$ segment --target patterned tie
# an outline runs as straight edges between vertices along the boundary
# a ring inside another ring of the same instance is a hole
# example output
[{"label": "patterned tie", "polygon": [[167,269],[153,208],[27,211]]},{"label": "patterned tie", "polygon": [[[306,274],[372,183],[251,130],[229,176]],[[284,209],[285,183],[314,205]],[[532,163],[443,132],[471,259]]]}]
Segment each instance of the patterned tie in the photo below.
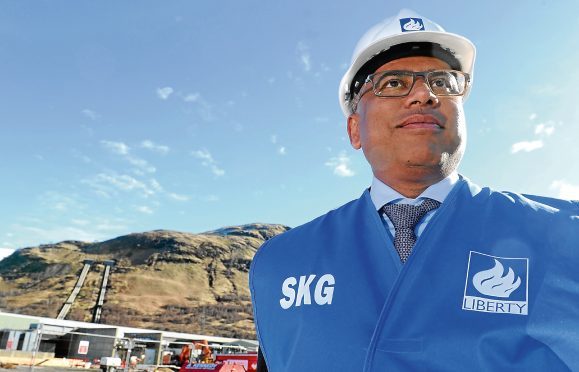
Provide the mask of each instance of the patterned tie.
[{"label": "patterned tie", "polygon": [[387,204],[382,207],[382,212],[386,214],[394,226],[395,232],[394,244],[402,262],[406,262],[416,241],[416,237],[414,231],[415,226],[428,212],[439,207],[441,202],[426,198],[421,205],[416,206],[407,204]]}]

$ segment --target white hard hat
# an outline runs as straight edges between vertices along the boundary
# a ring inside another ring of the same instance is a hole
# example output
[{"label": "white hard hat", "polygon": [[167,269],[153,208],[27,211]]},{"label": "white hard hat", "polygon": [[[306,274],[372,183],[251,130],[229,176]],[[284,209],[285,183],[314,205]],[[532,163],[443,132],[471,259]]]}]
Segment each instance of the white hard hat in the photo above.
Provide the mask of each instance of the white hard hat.
[{"label": "white hard hat", "polygon": [[[360,86],[364,81],[367,75],[373,73],[380,65],[361,77],[362,81],[355,79],[363,67],[367,67],[375,57],[388,50],[393,51],[397,45],[408,43],[416,43],[418,50],[420,44],[433,46],[437,47],[438,53],[431,54],[446,61],[450,60],[455,61],[455,66],[449,62],[452,68],[468,73],[472,78],[476,51],[474,44],[463,36],[447,32],[439,25],[430,20],[419,15],[412,10],[402,9],[396,16],[388,18],[373,27],[364,34],[357,44],[353,54],[351,64],[340,82],[339,91],[339,100],[343,113],[347,116],[351,114],[352,110],[349,103],[353,96],[355,85]],[[410,55],[426,55],[421,52],[414,52],[414,54],[406,54],[398,52],[398,58]],[[464,94],[465,100],[468,95],[470,84]],[[412,48],[408,46],[408,51]]]}]

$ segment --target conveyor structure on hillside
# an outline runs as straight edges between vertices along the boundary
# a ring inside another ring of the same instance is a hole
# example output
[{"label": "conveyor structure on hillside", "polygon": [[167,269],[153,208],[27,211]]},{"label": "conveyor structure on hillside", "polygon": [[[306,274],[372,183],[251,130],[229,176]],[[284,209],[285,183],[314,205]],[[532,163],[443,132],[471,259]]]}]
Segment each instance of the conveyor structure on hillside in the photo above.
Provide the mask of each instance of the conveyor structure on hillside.
[{"label": "conveyor structure on hillside", "polygon": [[63,305],[56,319],[65,319],[71,308],[74,302],[84,283],[90,269],[90,268],[94,261],[92,260],[83,260],[84,266],[72,291],[68,298]]},{"label": "conveyor structure on hillside", "polygon": [[105,295],[111,268],[114,264],[114,261],[104,261],[105,268],[104,269],[98,298],[94,309],[92,323],[100,323],[100,321]]}]

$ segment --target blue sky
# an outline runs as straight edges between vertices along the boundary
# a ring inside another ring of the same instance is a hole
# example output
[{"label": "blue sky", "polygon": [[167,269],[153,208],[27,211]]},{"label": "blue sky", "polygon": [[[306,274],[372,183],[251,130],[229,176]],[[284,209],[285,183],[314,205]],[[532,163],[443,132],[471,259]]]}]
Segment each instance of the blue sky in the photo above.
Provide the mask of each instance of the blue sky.
[{"label": "blue sky", "polygon": [[472,40],[477,47],[473,90],[465,106],[469,136],[461,172],[477,183],[498,189],[579,199],[579,107],[577,103],[579,10],[578,1],[498,1],[476,2],[452,1],[291,1],[60,1],[4,1],[0,6],[0,96],[2,203],[0,222],[0,248],[11,249],[69,239],[90,241],[107,239],[132,232],[160,229],[200,232],[225,226],[255,222],[280,223],[296,226],[359,196],[372,177],[362,153],[350,148],[336,90],[358,38],[370,27],[405,6]]}]

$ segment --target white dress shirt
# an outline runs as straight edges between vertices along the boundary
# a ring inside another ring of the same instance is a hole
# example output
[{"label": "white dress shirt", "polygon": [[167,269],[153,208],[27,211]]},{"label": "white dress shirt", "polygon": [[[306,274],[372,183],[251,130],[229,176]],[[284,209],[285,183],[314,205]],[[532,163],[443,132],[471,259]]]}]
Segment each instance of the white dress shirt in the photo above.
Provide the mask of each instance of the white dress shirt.
[{"label": "white dress shirt", "polygon": [[[387,204],[403,204],[418,205],[422,203],[423,199],[428,198],[438,201],[442,204],[451,190],[457,182],[459,178],[458,173],[454,172],[437,183],[430,186],[415,199],[407,198],[402,195],[375,177],[374,176],[370,192],[371,199],[374,204],[377,211]],[[426,214],[415,227],[415,235],[418,238],[428,223],[437,211],[437,208]],[[380,213],[385,225],[390,233],[392,239],[395,234],[395,230],[393,225],[389,218],[384,213]]]}]

